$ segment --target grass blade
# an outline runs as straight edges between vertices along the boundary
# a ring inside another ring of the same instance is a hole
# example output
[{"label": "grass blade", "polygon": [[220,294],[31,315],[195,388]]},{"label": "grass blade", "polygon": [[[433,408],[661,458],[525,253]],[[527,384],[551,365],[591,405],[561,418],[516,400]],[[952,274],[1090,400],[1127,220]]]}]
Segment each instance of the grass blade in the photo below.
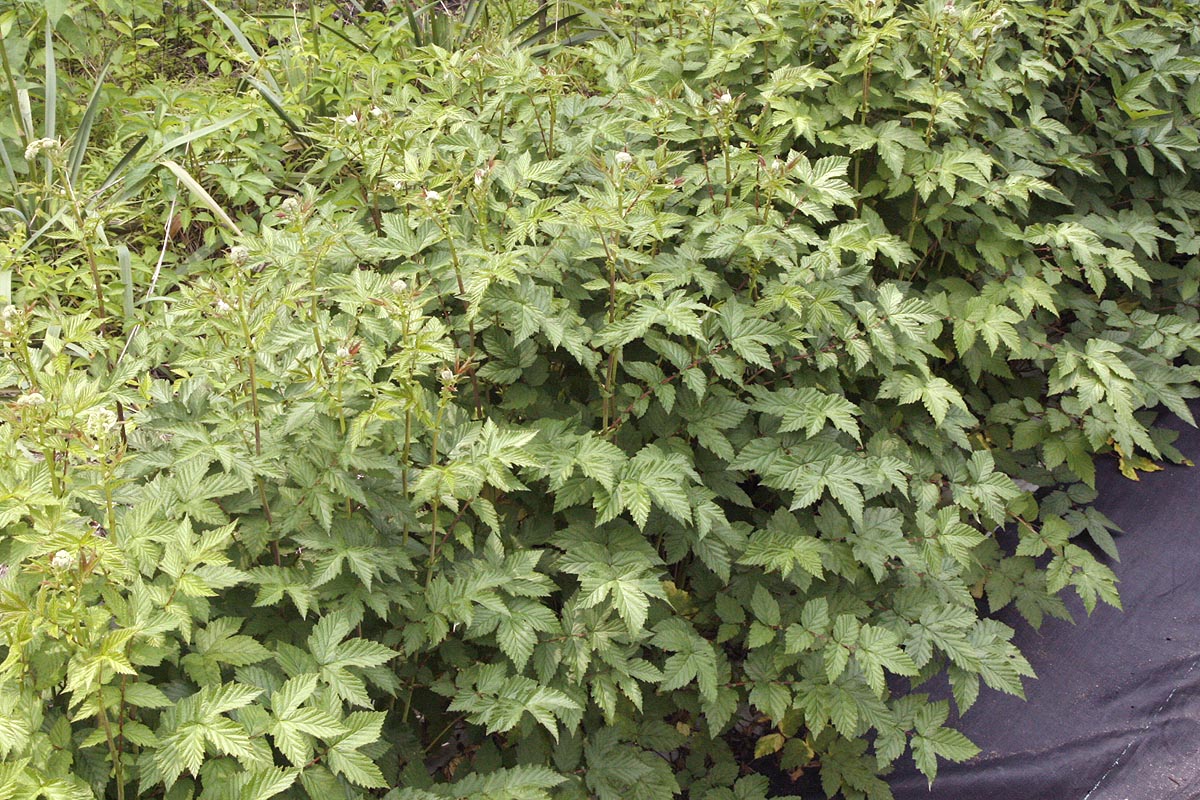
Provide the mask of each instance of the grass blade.
[{"label": "grass blade", "polygon": [[[208,0],[200,0],[226,27],[243,50],[251,59],[255,66],[261,62],[261,57],[251,43],[238,26],[229,16],[219,9]],[[268,70],[264,70],[264,75],[269,86],[276,93],[281,93],[280,87]]]},{"label": "grass blade", "polygon": [[117,164],[111,171],[99,188],[93,195],[93,199],[114,185],[138,153],[148,140],[148,135],[142,135],[137,141],[125,154]]},{"label": "grass blade", "polygon": [[414,44],[418,47],[423,46],[423,31],[413,6],[412,0],[404,0],[404,5],[414,40]]},{"label": "grass blade", "polygon": [[[327,32],[341,39],[348,44],[363,53],[369,53],[373,50],[360,42],[356,41],[345,32],[334,27],[322,20],[318,22],[318,26]],[[294,15],[290,14],[268,13],[254,15],[258,19],[273,19],[294,20]],[[357,28],[350,29],[357,31]]]},{"label": "grass blade", "polygon": [[45,120],[45,137],[52,139],[56,136],[57,79],[57,69],[53,44],[52,27],[49,16],[47,15],[45,30],[45,48],[44,52],[45,64],[45,83],[44,90]]},{"label": "grass blade", "polygon": [[554,44],[536,51],[532,55],[536,57],[544,57],[558,48],[569,47],[574,45],[581,44],[604,35],[604,32],[598,29],[589,29],[566,39],[561,42]]},{"label": "grass blade", "polygon": [[210,124],[187,132],[165,142],[156,152],[151,160],[158,161],[170,151],[228,127],[250,115],[251,111],[247,110]]},{"label": "grass blade", "polygon": [[193,178],[183,167],[171,160],[167,159],[160,162],[161,165],[167,167],[186,188],[206,207],[216,216],[218,220],[238,236],[242,236],[243,232],[200,183]]},{"label": "grass blade", "polygon": [[26,141],[31,141],[36,138],[32,118],[31,104],[28,90],[25,86],[17,89],[16,99],[22,128],[26,135]]},{"label": "grass blade", "polygon": [[28,206],[22,197],[22,193],[18,189],[18,185],[17,178],[5,146],[0,142],[0,161],[3,165],[6,177],[12,188],[12,193],[11,198],[13,203],[20,211],[23,218],[27,216],[27,212]]},{"label": "grass blade", "polygon": [[475,28],[487,4],[486,0],[470,0],[463,18],[464,36],[470,35]]},{"label": "grass blade", "polygon": [[119,244],[116,249],[119,273],[119,278],[122,283],[123,292],[122,303],[124,319],[126,328],[130,327],[134,322],[134,291],[130,253],[127,245]]},{"label": "grass blade", "polygon": [[115,49],[105,62],[96,78],[90,98],[84,114],[80,121],[68,160],[68,178],[72,186],[76,184],[97,112],[99,107],[104,81],[110,68],[119,52]]},{"label": "grass blade", "polygon": [[583,13],[576,13],[547,24],[543,27],[519,43],[517,46],[523,48],[538,43],[547,36],[564,28],[575,20],[583,16]]},{"label": "grass blade", "polygon": [[266,86],[250,75],[242,76],[249,84],[255,88],[271,108],[296,137],[308,142],[307,137],[303,134],[300,126],[287,112],[283,107],[281,100]]},{"label": "grass blade", "polygon": [[509,36],[514,37],[525,29],[531,27],[540,19],[544,16],[549,4],[543,3],[529,16],[509,31]]}]

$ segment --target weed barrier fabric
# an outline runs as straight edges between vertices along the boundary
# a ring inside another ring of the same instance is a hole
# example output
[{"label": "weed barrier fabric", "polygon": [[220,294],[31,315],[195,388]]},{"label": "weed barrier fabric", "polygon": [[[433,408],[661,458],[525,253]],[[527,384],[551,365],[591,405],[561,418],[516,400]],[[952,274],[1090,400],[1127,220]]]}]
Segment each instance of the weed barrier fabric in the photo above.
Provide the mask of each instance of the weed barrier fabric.
[{"label": "weed barrier fabric", "polygon": [[[1189,800],[1200,797],[1200,469],[1174,466],[1130,482],[1109,466],[1099,473],[1097,507],[1125,531],[1116,538],[1122,560],[1113,564],[1125,612],[1101,604],[1088,618],[1079,602],[1068,602],[1077,623],[1049,619],[1035,632],[1011,607],[996,615],[1017,630],[1014,640],[1039,676],[1026,682],[1027,701],[986,689],[956,726],[982,749],[977,757],[960,765],[941,761],[932,791],[906,756],[889,779],[897,800]],[[1175,444],[1189,458],[1200,461],[1200,432],[1174,419],[1170,425],[1183,432]]]}]

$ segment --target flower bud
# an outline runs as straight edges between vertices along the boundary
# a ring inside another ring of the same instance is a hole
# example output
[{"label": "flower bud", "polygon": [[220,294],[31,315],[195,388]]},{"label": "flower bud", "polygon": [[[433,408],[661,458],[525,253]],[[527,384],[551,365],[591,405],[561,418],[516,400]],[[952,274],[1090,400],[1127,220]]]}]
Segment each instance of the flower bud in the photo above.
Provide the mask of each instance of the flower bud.
[{"label": "flower bud", "polygon": [[59,550],[53,556],[50,563],[52,568],[59,570],[65,570],[70,568],[74,564],[74,559],[68,551],[64,550]]},{"label": "flower bud", "polygon": [[441,198],[440,193],[434,190],[426,189],[423,194],[424,199],[428,202],[438,202]]},{"label": "flower bud", "polygon": [[633,163],[633,158],[631,154],[624,150],[615,152],[614,159],[617,164],[623,167],[626,167]]},{"label": "flower bud", "polygon": [[444,368],[440,371],[439,376],[444,383],[449,383],[453,380],[455,376],[452,370],[448,368]]},{"label": "flower bud", "polygon": [[237,266],[242,266],[248,261],[250,254],[249,248],[243,245],[236,245],[230,249],[228,256],[230,261]]}]

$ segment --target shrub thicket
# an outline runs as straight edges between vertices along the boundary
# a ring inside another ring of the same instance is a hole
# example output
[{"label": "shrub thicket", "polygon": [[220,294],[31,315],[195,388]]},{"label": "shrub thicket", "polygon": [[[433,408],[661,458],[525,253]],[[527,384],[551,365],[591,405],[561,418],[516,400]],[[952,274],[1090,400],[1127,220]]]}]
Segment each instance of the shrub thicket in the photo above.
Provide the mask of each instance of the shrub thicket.
[{"label": "shrub thicket", "polygon": [[[754,800],[767,792],[756,771],[817,769],[829,796],[890,798],[882,773],[904,756],[933,779],[938,762],[976,752],[919,685],[947,674],[960,711],[986,686],[1018,695],[1031,671],[992,612],[1013,603],[1030,623],[1066,614],[1062,593],[1117,604],[1109,522],[1091,508],[1096,459],[1113,459],[1130,476],[1179,455],[1153,420],[1160,405],[1191,421],[1185,401],[1196,396],[1200,54],[1196,7],[1185,2],[681,2],[638,0],[587,16],[586,44],[483,24],[474,40],[416,47],[405,14],[235,19],[213,9],[187,57],[212,78],[146,87],[130,51],[102,61],[122,17],[24,5],[3,15],[7,116],[0,124],[5,175],[0,450],[0,798],[548,798]],[[1004,525],[1016,529],[1015,552],[995,538]]]}]

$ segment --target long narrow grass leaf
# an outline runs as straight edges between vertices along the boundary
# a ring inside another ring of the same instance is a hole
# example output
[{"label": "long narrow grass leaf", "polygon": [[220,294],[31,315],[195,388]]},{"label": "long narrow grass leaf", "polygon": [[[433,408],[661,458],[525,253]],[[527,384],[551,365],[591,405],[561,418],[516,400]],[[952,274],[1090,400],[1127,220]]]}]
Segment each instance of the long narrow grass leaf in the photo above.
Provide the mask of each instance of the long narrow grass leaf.
[{"label": "long narrow grass leaf", "polygon": [[16,98],[20,121],[26,137],[27,141],[32,141],[36,136],[34,129],[29,91],[26,87],[21,87],[16,90]]},{"label": "long narrow grass leaf", "polygon": [[[370,53],[373,49],[362,43],[356,41],[344,31],[332,26],[323,20],[318,22],[319,27],[329,33],[339,38],[351,46],[363,53]],[[257,19],[266,20],[274,19],[293,20],[295,15],[290,14],[268,13],[264,13],[255,15]],[[351,30],[359,30],[356,28],[351,28]]]},{"label": "long narrow grass leaf", "polygon": [[475,28],[487,4],[487,0],[470,0],[463,16],[463,24],[465,33],[470,34]]},{"label": "long narrow grass leaf", "polygon": [[596,29],[590,29],[568,38],[560,42],[533,52],[534,57],[543,57],[559,48],[568,47],[587,42],[604,35],[603,31]]},{"label": "long narrow grass leaf", "polygon": [[[250,41],[232,19],[208,0],[200,0],[225,26],[245,53],[256,65],[261,61],[261,57]],[[263,74],[267,83],[275,93],[280,93],[280,87],[269,71],[264,70]]]},{"label": "long narrow grass leaf", "polygon": [[266,102],[286,126],[298,137],[307,140],[302,131],[301,127],[285,110],[280,99],[267,86],[247,74],[244,78],[250,85],[254,87]]},{"label": "long narrow grass leaf", "polygon": [[43,225],[27,238],[16,251],[19,254],[30,248],[43,235],[57,224],[67,213],[71,209],[71,205],[64,203],[59,208]]},{"label": "long narrow grass leaf", "polygon": [[245,118],[251,114],[249,109],[205,126],[181,134],[163,143],[155,153],[151,160],[157,161],[173,150],[226,128]]},{"label": "long narrow grass leaf", "polygon": [[148,135],[142,135],[125,154],[109,173],[97,191],[93,194],[93,198],[100,195],[118,181],[129,165],[149,139]]},{"label": "long narrow grass leaf", "polygon": [[0,143],[0,161],[3,165],[6,177],[12,188],[12,192],[11,199],[15,206],[22,211],[22,217],[26,216],[25,211],[28,206],[18,189],[17,178],[6,148]]},{"label": "long narrow grass leaf", "polygon": [[56,137],[57,97],[57,69],[53,41],[53,30],[49,15],[47,15],[45,30],[44,57],[45,61],[44,106],[44,121],[45,137],[52,139]]},{"label": "long narrow grass leaf", "polygon": [[412,0],[404,0],[404,6],[415,44],[418,48],[424,45],[422,27],[417,15],[417,11],[413,7]]},{"label": "long narrow grass leaf", "polygon": [[123,294],[122,301],[123,314],[126,327],[132,326],[134,319],[134,290],[130,252],[126,244],[119,244],[116,249],[118,264],[119,278],[122,283]]},{"label": "long narrow grass leaf", "polygon": [[555,21],[546,25],[519,43],[517,46],[523,48],[540,42],[549,35],[566,28],[571,22],[582,17],[582,13],[577,13]]},{"label": "long narrow grass leaf", "polygon": [[[573,0],[558,0],[562,5],[576,9],[586,17],[590,23],[598,27],[612,39],[616,40],[620,38],[604,21],[603,17],[594,9]],[[592,36],[582,41],[586,41],[596,37]],[[581,42],[571,42],[571,44],[577,44]],[[567,41],[562,44],[566,45]]]},{"label": "long narrow grass leaf", "polygon": [[186,188],[206,207],[210,210],[219,221],[237,235],[242,236],[242,231],[232,219],[199,182],[177,163],[169,159],[160,161],[161,165],[167,167]]},{"label": "long narrow grass leaf", "polygon": [[84,156],[99,107],[105,78],[119,51],[114,50],[105,61],[96,78],[87,106],[78,126],[68,160],[68,178],[72,184],[77,183],[78,176],[82,165]]},{"label": "long narrow grass leaf", "polygon": [[515,26],[509,32],[509,36],[514,37],[527,28],[534,26],[544,15],[548,8],[548,4],[543,3],[531,14]]}]

